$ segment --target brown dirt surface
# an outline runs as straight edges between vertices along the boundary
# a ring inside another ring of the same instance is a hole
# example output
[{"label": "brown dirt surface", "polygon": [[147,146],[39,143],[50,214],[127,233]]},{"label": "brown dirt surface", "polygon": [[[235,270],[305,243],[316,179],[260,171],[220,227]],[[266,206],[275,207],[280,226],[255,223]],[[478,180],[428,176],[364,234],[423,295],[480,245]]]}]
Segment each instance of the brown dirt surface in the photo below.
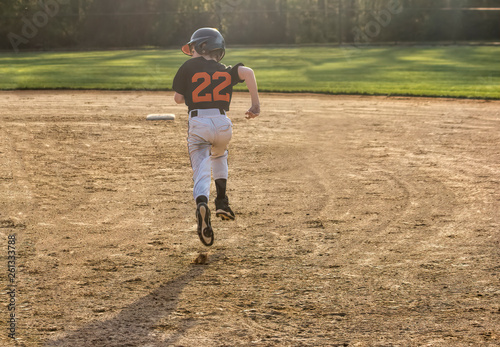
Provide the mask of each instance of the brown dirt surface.
[{"label": "brown dirt surface", "polygon": [[[1,290],[0,345],[5,346],[338,346],[498,346],[500,342],[500,233],[500,101],[383,97],[263,94],[261,117],[250,121],[243,118],[250,101],[248,94],[235,94],[231,110],[235,133],[230,146],[230,176],[228,196],[237,216],[233,223],[213,219],[216,241],[209,250],[197,239],[190,164],[186,147],[187,119],[184,105],[175,105],[170,92],[18,91],[0,93],[0,182]],[[8,283],[8,235],[16,235],[15,282]],[[146,121],[145,116],[154,113],[176,113],[176,121]],[[16,343],[8,337],[10,313],[15,313]],[[15,288],[13,311],[7,311],[11,288]],[[208,251],[201,265],[195,259]]]}]

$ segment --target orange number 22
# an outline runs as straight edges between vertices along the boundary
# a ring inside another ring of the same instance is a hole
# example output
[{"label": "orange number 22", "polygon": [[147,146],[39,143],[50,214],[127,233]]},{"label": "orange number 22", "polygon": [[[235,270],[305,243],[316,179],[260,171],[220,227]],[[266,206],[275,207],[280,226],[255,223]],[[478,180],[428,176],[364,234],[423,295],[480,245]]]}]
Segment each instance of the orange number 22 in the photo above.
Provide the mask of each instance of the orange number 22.
[{"label": "orange number 22", "polygon": [[[217,71],[211,76],[206,72],[198,72],[193,76],[192,81],[194,83],[200,80],[203,80],[201,84],[194,90],[192,95],[194,103],[204,102],[221,101],[230,101],[230,97],[228,93],[222,94],[221,93],[222,90],[231,84],[231,77],[229,73],[225,72]],[[211,93],[200,94],[211,84],[212,80],[222,80],[218,85],[214,87],[213,92],[213,97]]]}]

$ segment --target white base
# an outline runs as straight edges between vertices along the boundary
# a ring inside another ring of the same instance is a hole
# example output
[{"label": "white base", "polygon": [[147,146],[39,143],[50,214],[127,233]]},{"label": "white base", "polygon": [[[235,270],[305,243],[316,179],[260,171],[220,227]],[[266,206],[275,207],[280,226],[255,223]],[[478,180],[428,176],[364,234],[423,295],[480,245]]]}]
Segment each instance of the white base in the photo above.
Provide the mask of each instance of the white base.
[{"label": "white base", "polygon": [[151,114],[146,117],[146,120],[175,120],[175,115],[173,114]]}]

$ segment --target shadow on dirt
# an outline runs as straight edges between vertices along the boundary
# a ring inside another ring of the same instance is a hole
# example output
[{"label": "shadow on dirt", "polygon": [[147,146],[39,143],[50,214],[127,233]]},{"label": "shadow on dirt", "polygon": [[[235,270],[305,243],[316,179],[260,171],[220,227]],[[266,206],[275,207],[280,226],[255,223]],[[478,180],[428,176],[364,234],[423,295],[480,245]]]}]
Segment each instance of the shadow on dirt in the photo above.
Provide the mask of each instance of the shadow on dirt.
[{"label": "shadow on dirt", "polygon": [[[162,319],[169,316],[177,307],[180,294],[189,283],[204,272],[206,266],[193,266],[186,273],[162,286],[150,294],[140,299],[124,309],[114,318],[104,321],[91,323],[57,340],[47,342],[46,346],[125,346],[155,346],[159,343],[164,346],[165,341],[160,341],[151,334],[155,325]],[[177,332],[169,339],[168,343],[173,343],[195,324],[187,321],[185,325],[177,328]]]}]

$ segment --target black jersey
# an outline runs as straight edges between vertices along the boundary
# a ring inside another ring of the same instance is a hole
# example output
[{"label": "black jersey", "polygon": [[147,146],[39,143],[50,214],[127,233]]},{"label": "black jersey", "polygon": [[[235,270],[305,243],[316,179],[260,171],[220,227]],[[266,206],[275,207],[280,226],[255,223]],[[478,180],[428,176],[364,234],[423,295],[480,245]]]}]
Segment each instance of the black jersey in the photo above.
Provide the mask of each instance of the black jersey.
[{"label": "black jersey", "polygon": [[229,111],[233,90],[233,86],[243,81],[239,79],[238,71],[238,67],[244,65],[240,63],[233,67],[224,65],[213,60],[208,60],[202,57],[198,57],[187,60],[179,69],[173,81],[173,90],[184,96],[188,111],[195,109],[200,109],[217,108]]}]

